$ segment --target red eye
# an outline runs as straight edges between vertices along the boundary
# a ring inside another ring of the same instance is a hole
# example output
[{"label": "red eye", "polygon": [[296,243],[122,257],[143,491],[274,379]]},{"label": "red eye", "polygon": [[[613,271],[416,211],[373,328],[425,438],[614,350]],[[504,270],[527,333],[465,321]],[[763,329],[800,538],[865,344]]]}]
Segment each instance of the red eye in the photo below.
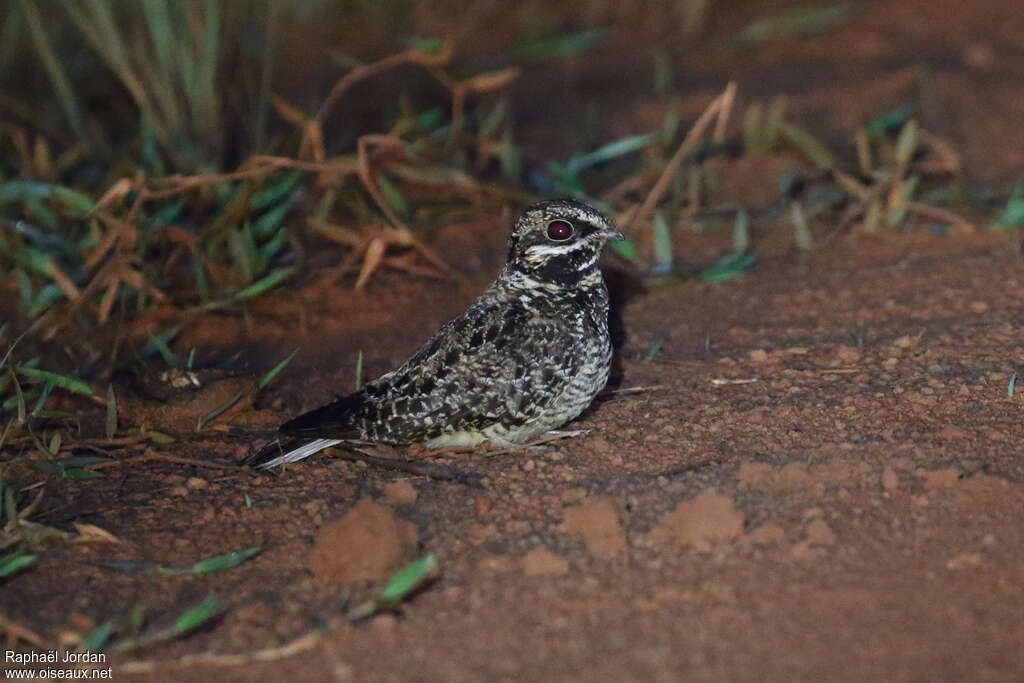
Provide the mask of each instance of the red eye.
[{"label": "red eye", "polygon": [[547,236],[554,241],[563,241],[568,239],[573,235],[574,229],[570,222],[563,220],[552,220],[547,226]]}]

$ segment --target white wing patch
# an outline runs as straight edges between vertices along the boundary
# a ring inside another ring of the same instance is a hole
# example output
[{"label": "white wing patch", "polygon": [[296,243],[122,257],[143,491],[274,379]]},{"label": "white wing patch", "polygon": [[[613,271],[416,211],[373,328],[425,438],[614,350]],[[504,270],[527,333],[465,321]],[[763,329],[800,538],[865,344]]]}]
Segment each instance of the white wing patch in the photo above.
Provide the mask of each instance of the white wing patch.
[{"label": "white wing patch", "polygon": [[316,439],[297,448],[260,465],[258,469],[271,469],[285,463],[297,462],[325,449],[341,443],[341,440],[333,439]]}]

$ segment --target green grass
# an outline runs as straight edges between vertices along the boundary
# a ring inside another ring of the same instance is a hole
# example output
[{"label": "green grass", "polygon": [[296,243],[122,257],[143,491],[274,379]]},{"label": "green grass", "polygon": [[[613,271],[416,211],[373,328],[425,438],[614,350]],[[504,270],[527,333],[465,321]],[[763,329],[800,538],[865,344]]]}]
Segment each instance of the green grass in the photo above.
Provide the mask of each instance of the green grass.
[{"label": "green grass", "polygon": [[433,554],[429,554],[408,564],[392,575],[384,589],[373,599],[359,605],[348,614],[350,620],[357,620],[365,618],[381,611],[394,610],[435,575],[438,567],[436,558]]}]

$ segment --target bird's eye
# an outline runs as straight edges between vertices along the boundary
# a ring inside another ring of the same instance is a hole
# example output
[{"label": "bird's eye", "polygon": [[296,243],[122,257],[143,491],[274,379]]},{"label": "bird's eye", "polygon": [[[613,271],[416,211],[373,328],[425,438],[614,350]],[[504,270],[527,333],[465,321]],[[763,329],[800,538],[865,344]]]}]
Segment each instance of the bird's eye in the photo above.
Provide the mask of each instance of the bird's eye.
[{"label": "bird's eye", "polygon": [[573,235],[574,231],[573,225],[567,221],[563,220],[554,220],[547,224],[546,234],[550,240],[557,241],[564,241],[568,239]]}]

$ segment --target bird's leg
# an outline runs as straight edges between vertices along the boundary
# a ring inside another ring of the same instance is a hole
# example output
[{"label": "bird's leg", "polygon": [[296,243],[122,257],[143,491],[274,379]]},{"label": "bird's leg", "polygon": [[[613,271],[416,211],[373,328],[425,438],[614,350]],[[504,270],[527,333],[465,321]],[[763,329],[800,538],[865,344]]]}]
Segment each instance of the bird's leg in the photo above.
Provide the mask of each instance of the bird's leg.
[{"label": "bird's leg", "polygon": [[589,429],[582,429],[578,430],[553,430],[546,432],[542,438],[545,442],[568,438],[575,438],[588,435],[593,430]]},{"label": "bird's leg", "polygon": [[550,443],[564,439],[584,436],[590,433],[591,429],[582,429],[580,430],[550,430],[535,440],[523,443],[515,443],[500,439],[491,439],[488,445],[495,446],[499,449],[485,453],[489,457],[504,454],[532,450],[537,450]]}]

